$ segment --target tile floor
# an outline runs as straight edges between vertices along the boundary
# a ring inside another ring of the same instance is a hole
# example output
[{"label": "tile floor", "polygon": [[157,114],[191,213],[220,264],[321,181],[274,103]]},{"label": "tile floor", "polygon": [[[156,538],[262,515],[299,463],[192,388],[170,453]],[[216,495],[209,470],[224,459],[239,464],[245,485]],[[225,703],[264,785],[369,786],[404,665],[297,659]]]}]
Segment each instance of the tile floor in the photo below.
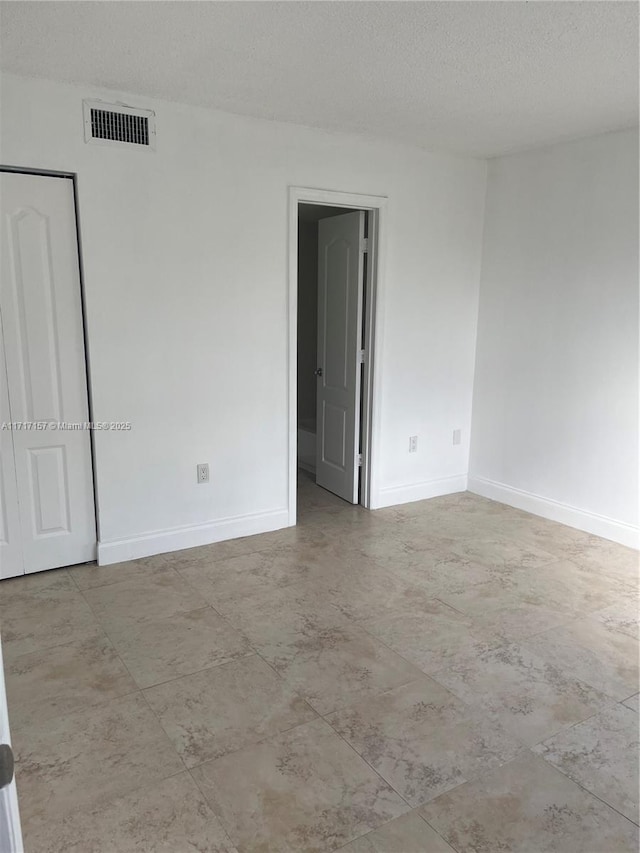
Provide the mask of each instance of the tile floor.
[{"label": "tile floor", "polygon": [[467,493],[370,513],[342,502],[300,475],[298,528],[106,567],[87,565],[4,582],[0,586],[3,649],[26,853],[204,853],[301,853],[339,849],[353,853],[543,853],[613,853],[638,850],[638,553]]}]

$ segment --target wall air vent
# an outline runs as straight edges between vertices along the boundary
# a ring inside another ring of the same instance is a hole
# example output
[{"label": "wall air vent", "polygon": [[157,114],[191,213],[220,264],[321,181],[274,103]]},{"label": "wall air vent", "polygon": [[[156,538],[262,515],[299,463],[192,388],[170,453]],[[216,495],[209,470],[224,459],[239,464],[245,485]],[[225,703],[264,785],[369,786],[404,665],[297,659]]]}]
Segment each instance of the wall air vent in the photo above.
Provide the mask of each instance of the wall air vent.
[{"label": "wall air vent", "polygon": [[120,104],[111,104],[100,101],[91,101],[87,100],[83,102],[85,134],[85,142],[106,145],[133,145],[137,147],[155,148],[155,113],[151,111],[133,108]]}]

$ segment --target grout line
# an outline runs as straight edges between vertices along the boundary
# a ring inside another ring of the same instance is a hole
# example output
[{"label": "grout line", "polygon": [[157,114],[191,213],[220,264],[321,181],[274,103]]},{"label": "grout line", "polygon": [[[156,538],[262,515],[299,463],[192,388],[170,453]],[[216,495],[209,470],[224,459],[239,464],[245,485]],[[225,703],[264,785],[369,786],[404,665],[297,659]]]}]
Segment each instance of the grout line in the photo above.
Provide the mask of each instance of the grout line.
[{"label": "grout line", "polygon": [[[420,813],[420,809],[424,806],[420,806],[417,810],[418,817],[426,823],[438,836],[442,838],[445,843],[456,853],[462,853],[462,849],[456,846],[451,842],[432,824]],[[429,802],[433,802],[436,798]]]},{"label": "grout line", "polygon": [[[181,761],[184,769],[188,770],[185,760],[176,747],[172,739],[167,732],[160,718],[151,705],[145,695],[143,690],[140,691],[143,700],[162,731],[167,743],[170,744],[171,748]],[[183,772],[182,770],[178,772]]]},{"label": "grout line", "polygon": [[387,787],[394,791],[408,807],[410,811],[414,808],[398,790],[388,781],[381,774],[367,759],[358,752],[355,748],[331,723],[326,717],[321,718],[327,723],[333,731],[349,748],[356,756],[368,766],[383,783]]},{"label": "grout line", "polygon": [[543,760],[547,766],[572,783],[589,795],[602,803],[632,825],[636,827],[640,826],[639,823],[630,818],[584,785],[563,771],[551,762],[547,760],[544,756],[533,752],[530,746],[529,750],[534,756]]},{"label": "grout line", "polygon": [[[192,771],[196,769],[196,767],[192,768],[188,768],[187,772],[200,795],[213,815],[235,851],[240,849],[240,837],[236,838],[228,824],[224,819],[222,814],[218,812],[194,776]],[[204,766],[204,764],[196,766],[199,767]]]},{"label": "grout line", "polygon": [[234,658],[230,658],[219,663],[204,667],[195,671],[182,673],[158,682],[138,688],[144,692],[179,681],[186,678],[190,678],[198,675],[225,667],[238,662],[244,661],[251,657],[258,656],[253,648],[249,653],[238,656]]}]

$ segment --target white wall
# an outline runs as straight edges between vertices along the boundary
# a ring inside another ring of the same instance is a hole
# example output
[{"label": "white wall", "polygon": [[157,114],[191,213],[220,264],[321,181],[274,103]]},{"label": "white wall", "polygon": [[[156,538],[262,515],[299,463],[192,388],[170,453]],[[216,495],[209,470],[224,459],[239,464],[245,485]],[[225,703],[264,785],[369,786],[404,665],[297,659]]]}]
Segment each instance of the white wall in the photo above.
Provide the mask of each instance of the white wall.
[{"label": "white wall", "polygon": [[[382,364],[379,492],[372,499],[379,505],[465,488],[467,470],[486,166],[483,162],[426,153],[417,149],[234,116],[128,95],[5,75],[2,80],[0,161],[9,165],[78,172],[91,375],[95,419],[132,421],[130,434],[96,434],[96,460],[102,561],[112,561],[286,525],[287,521],[287,186],[297,185],[389,196],[384,286],[380,300],[382,333],[377,352]],[[157,111],[157,152],[84,144],[81,100],[85,97],[118,100]],[[196,462],[210,462],[211,485],[196,485]],[[419,453],[408,455],[408,435],[420,435]],[[464,444],[452,447],[451,432],[460,426]]]},{"label": "white wall", "polygon": [[486,206],[469,485],[474,491],[634,546],[638,540],[638,131],[625,131],[490,161]]}]

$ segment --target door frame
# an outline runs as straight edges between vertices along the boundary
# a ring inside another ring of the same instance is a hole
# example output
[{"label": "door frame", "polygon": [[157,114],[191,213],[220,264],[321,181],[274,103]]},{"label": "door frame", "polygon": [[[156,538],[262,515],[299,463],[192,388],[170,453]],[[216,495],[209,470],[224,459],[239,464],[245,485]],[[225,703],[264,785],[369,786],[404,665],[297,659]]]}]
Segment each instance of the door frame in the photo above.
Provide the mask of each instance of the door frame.
[{"label": "door frame", "polygon": [[288,266],[288,345],[287,349],[288,367],[288,508],[289,526],[296,525],[297,447],[297,338],[298,310],[298,205],[311,204],[367,211],[369,213],[366,292],[364,324],[365,357],[362,386],[362,419],[361,426],[363,462],[361,480],[360,505],[371,509],[378,491],[379,463],[381,363],[382,325],[381,298],[384,280],[384,254],[386,231],[387,196],[368,195],[290,185],[289,189]]},{"label": "door frame", "polygon": [[[79,277],[82,332],[84,344],[84,356],[89,422],[94,423],[92,388],[91,380],[89,340],[87,318],[84,269],[82,248],[78,186],[78,176],[76,172],[64,171],[13,166],[0,163],[0,173],[5,172],[66,179],[72,181],[72,188],[77,246]],[[100,528],[98,491],[96,473],[96,454],[94,436],[94,430],[90,429],[89,433],[90,441],[90,459],[93,490],[93,500],[96,531],[96,563],[98,558],[97,552],[100,539]]]}]

